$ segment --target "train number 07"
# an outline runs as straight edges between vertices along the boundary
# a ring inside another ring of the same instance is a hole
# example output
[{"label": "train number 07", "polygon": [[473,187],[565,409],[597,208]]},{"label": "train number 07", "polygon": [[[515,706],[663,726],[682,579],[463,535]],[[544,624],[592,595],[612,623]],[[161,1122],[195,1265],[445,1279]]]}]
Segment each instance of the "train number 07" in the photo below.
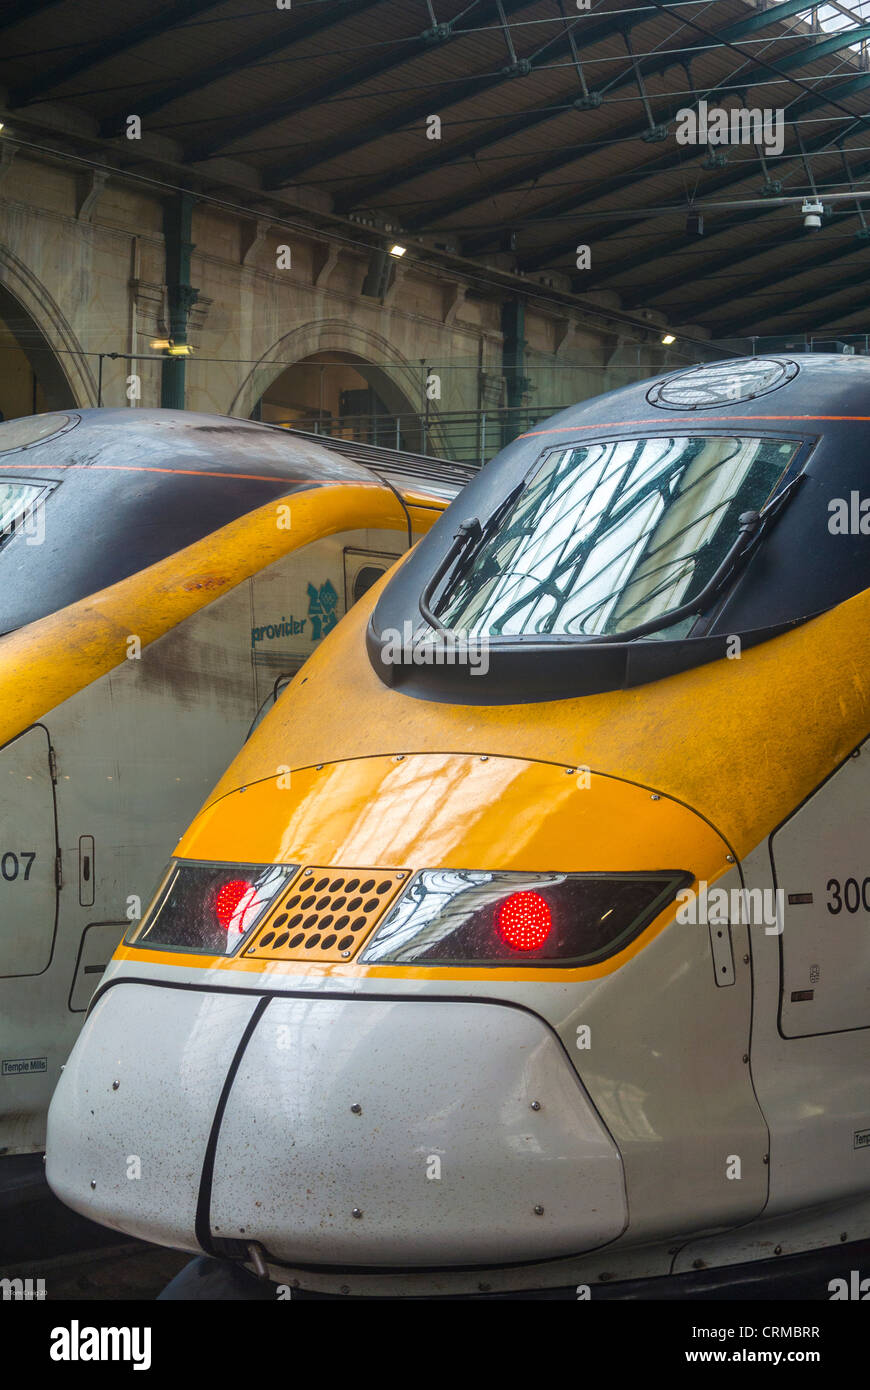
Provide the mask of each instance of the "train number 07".
[{"label": "train number 07", "polygon": [[870,877],[866,877],[860,885],[855,878],[848,878],[841,887],[840,881],[833,878],[829,879],[826,885],[827,890],[830,895],[827,905],[828,912],[835,916],[845,907],[850,914],[857,913],[862,906],[865,912],[870,912]]},{"label": "train number 07", "polygon": [[36,852],[28,851],[21,851],[17,853],[10,851],[5,851],[0,858],[0,875],[8,882],[12,882],[21,877],[25,883],[29,880],[33,862],[36,856]]}]

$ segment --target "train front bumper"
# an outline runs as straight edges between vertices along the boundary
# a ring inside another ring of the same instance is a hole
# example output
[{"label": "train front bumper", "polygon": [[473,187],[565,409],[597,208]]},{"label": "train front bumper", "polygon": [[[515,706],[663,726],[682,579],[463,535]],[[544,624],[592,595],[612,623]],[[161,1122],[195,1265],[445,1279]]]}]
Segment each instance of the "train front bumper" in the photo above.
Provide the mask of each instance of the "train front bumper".
[{"label": "train front bumper", "polygon": [[535,1013],[500,1003],[224,992],[118,980],[97,1002],[77,1042],[53,1099],[49,1118],[47,1176],[52,1189],[69,1206],[94,1220],[142,1238],[192,1251],[261,1245],[272,1265],[430,1268],[531,1262],[590,1250],[617,1239],[627,1223],[622,1161],[555,1034]]}]

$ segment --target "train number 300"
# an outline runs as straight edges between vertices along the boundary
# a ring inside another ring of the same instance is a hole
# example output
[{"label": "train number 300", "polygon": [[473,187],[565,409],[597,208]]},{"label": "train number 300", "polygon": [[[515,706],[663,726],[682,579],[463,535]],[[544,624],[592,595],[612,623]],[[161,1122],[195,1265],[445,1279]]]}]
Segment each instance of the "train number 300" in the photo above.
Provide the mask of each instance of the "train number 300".
[{"label": "train number 300", "polygon": [[861,884],[854,878],[849,878],[841,885],[839,880],[832,878],[828,880],[826,887],[830,896],[827,903],[827,910],[833,915],[839,914],[844,907],[851,914],[857,913],[863,906],[864,912],[870,912],[870,877],[866,877]]},{"label": "train number 300", "polygon": [[30,879],[31,869],[36,856],[36,852],[30,851],[5,851],[0,858],[0,875],[8,882],[16,881],[20,876],[25,883]]}]

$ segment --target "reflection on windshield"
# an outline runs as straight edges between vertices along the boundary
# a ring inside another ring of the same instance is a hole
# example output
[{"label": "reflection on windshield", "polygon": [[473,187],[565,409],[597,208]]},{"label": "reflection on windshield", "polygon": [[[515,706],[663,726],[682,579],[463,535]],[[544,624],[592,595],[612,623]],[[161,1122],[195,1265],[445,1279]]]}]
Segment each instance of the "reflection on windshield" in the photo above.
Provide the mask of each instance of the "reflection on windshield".
[{"label": "reflection on windshield", "polygon": [[[549,453],[496,532],[482,543],[469,566],[455,577],[437,608],[443,625],[496,636],[528,634],[594,635],[623,632],[670,612],[699,594],[737,539],[741,512],[761,509],[796,453],[797,443],[758,438],[663,436],[569,447]],[[695,620],[689,617],[681,626],[688,630]]]}]

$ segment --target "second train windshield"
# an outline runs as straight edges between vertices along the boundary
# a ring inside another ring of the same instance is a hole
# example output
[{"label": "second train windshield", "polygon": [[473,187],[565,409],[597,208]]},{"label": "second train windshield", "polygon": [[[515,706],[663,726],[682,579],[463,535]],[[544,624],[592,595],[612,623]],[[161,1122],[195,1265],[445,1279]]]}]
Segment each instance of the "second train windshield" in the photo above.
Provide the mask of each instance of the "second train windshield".
[{"label": "second train windshield", "polygon": [[[486,538],[467,567],[460,570],[437,605],[438,620],[446,627],[495,636],[541,635],[588,636],[620,633],[675,610],[701,591],[736,541],[740,513],[762,509],[793,459],[799,443],[758,437],[710,436],[656,437],[574,445],[549,451],[494,533]],[[695,621],[691,617],[679,625],[687,631]]]}]

